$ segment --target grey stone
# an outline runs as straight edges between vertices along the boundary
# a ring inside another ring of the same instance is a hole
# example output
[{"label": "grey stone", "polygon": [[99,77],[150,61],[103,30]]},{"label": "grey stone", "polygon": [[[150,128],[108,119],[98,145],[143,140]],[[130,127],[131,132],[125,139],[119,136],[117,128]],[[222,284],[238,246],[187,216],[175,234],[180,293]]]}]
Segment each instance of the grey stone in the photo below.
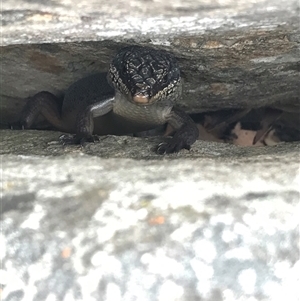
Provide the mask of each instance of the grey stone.
[{"label": "grey stone", "polygon": [[106,300],[190,300],[298,300],[299,250],[299,143],[283,143],[273,147],[241,148],[226,144],[197,141],[190,152],[184,151],[178,154],[158,157],[150,149],[159,142],[159,138],[108,137],[86,148],[74,146],[64,147],[56,142],[59,133],[47,131],[1,131],[2,213],[0,285],[2,284],[2,300]]},{"label": "grey stone", "polygon": [[[299,300],[299,198],[300,194],[299,143],[282,143],[272,147],[241,148],[227,144],[197,141],[191,150],[165,156],[156,155],[152,149],[163,140],[159,137],[141,138],[107,136],[85,147],[60,145],[58,138],[62,133],[50,131],[17,131],[1,130],[0,148],[1,172],[0,299],[4,301],[134,301],[218,301]],[[2,0],[2,32],[0,92],[1,123],[5,125],[16,120],[26,98],[44,89],[61,96],[70,84],[88,74],[107,70],[109,62],[119,48],[131,44],[148,45],[173,52],[178,59],[185,82],[184,94],[178,105],[190,113],[231,108],[255,108],[263,106],[279,107],[292,112],[299,112],[299,2],[275,0],[165,1],[95,1]]]},{"label": "grey stone", "polygon": [[159,49],[165,49],[174,53],[179,62],[185,82],[183,96],[179,103],[180,107],[191,113],[229,108],[255,108],[263,106],[283,107],[293,111],[299,110],[299,49],[300,37],[298,16],[299,12],[299,4],[297,0],[284,1],[278,0],[261,0],[253,2],[245,1],[222,0],[213,4],[206,1],[172,1],[168,3],[164,1],[116,1],[112,4],[95,1],[44,1],[4,0],[2,4],[4,22],[2,29],[2,39],[3,43],[1,59],[1,99],[2,123],[6,124],[17,120],[20,111],[24,104],[24,98],[44,90],[60,95],[76,80],[91,73],[106,71],[110,60],[121,47],[131,44],[149,45]]}]

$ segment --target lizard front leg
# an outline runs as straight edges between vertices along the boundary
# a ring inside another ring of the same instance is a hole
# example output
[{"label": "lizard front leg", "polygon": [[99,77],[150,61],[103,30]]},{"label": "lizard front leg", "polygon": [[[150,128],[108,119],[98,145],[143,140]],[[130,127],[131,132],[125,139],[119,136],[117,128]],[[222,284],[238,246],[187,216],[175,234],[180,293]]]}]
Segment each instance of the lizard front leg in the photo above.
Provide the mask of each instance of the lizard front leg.
[{"label": "lizard front leg", "polygon": [[175,132],[172,138],[169,142],[164,142],[160,144],[157,148],[157,154],[174,153],[178,152],[182,149],[190,149],[191,145],[196,141],[199,135],[199,132],[197,127],[193,120],[184,112],[173,107],[167,121],[174,128]]},{"label": "lizard front leg", "polygon": [[114,96],[104,100],[94,103],[85,108],[82,112],[78,113],[76,121],[76,135],[71,138],[67,136],[60,136],[64,144],[79,144],[83,145],[86,142],[95,142],[95,137],[93,136],[94,124],[94,118],[105,115],[112,110],[115,98]]}]

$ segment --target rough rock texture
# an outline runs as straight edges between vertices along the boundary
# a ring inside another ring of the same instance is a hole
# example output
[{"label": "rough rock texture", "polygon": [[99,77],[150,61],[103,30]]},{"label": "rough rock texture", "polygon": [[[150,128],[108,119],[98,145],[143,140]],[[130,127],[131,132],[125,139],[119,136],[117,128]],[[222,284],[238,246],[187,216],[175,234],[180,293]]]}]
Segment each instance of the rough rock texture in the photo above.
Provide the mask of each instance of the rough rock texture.
[{"label": "rough rock texture", "polygon": [[176,154],[172,154],[163,156],[155,153],[155,147],[165,139],[161,137],[137,138],[126,136],[115,136],[111,135],[100,137],[100,142],[88,143],[83,147],[79,145],[63,145],[59,142],[59,138],[63,133],[51,131],[29,130],[21,131],[1,130],[0,155],[7,155],[12,154],[24,156],[59,156],[67,154],[72,154],[77,155],[82,153],[103,158],[130,158],[140,160],[148,160],[153,159],[157,160],[186,158],[195,159],[200,158],[210,158],[216,160],[225,160],[233,157],[239,159],[245,157],[258,157],[265,155],[271,158],[276,155],[280,154],[282,159],[286,155],[288,160],[290,155],[294,158],[298,149],[298,144],[288,143],[282,143],[275,147],[236,147],[232,145],[223,143],[207,142],[199,140],[194,143],[190,151],[183,150]]},{"label": "rough rock texture", "polygon": [[[299,147],[299,143],[281,144],[275,147],[249,148],[239,148],[225,144],[197,142],[191,151],[163,157],[159,161],[150,148],[158,142],[157,138],[147,139],[126,137],[108,137],[85,150],[75,146],[64,147],[54,142],[59,134],[54,132],[30,131],[16,132],[2,131],[1,157],[2,177],[2,223],[0,256],[2,264],[0,271],[1,296],[3,301],[21,300],[96,301],[140,300],[145,301],[248,300],[297,301],[299,296],[297,279],[300,271],[299,250]],[[186,158],[186,153],[191,154],[191,158]]]},{"label": "rough rock texture", "polygon": [[299,47],[300,43],[299,24],[299,2],[295,0],[285,2],[280,0],[239,1],[225,0],[213,2],[207,1],[115,1],[111,2],[93,1],[36,1],[2,0],[3,20],[2,39],[3,43],[1,59],[1,99],[2,123],[16,120],[19,112],[24,103],[23,98],[45,89],[60,95],[74,81],[88,74],[98,71],[106,71],[110,61],[118,49],[125,45],[134,44],[147,45],[172,51],[179,61],[185,83],[185,93],[179,105],[188,111],[196,112],[226,108],[239,108],[258,107],[266,105],[278,106],[283,104],[291,110],[299,109]]},{"label": "rough rock texture", "polygon": [[[0,299],[4,301],[221,301],[299,301],[299,200],[300,194],[299,143],[283,143],[274,147],[240,148],[226,144],[197,141],[191,150],[167,156],[156,155],[152,150],[162,138],[101,137],[100,141],[86,146],[63,146],[58,143],[59,132],[1,130],[0,134],[1,200],[0,264]],[[110,60],[120,47],[131,44],[147,45],[172,51],[178,59],[185,82],[185,91],[180,105],[189,112],[227,108],[253,108],[267,105],[297,112],[299,108],[299,2],[276,0],[237,1],[233,0],[202,1],[182,0],[127,1],[37,0],[2,0],[2,32],[0,92],[1,123],[5,125],[16,120],[26,97],[44,89],[60,96],[72,82],[90,73],[106,71]]]}]

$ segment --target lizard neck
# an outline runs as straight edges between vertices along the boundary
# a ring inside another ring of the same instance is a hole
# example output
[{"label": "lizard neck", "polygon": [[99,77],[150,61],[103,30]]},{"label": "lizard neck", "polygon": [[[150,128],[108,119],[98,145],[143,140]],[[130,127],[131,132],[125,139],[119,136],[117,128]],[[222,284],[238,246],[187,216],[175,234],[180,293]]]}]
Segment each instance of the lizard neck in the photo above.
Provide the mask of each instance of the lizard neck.
[{"label": "lizard neck", "polygon": [[122,93],[116,92],[115,98],[115,102],[113,108],[114,114],[118,115],[133,122],[137,124],[148,125],[152,125],[154,126],[164,124],[166,123],[171,111],[174,103],[168,100],[161,102],[154,103],[147,105],[136,104],[127,99]]}]

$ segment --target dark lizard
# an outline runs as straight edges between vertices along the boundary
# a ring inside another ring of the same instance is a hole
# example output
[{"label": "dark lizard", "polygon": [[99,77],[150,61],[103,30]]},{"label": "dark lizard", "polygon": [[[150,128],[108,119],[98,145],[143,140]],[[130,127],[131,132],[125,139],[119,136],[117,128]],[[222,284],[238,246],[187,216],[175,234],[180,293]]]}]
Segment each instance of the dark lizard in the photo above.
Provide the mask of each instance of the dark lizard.
[{"label": "dark lizard", "polygon": [[174,56],[166,51],[137,46],[130,46],[120,50],[112,60],[108,73],[100,73],[91,75],[76,82],[69,87],[65,94],[61,109],[57,97],[51,93],[46,91],[40,92],[29,98],[21,114],[20,123],[23,128],[30,128],[39,114],[43,115],[53,126],[62,131],[76,134],[71,138],[67,136],[63,139],[65,143],[82,143],[94,141],[94,135],[105,135],[109,134],[120,135],[145,131],[152,129],[164,124],[169,123],[174,130],[173,138],[159,145],[156,150],[160,154],[177,152],[184,148],[188,150],[198,137],[198,130],[196,125],[188,115],[174,106],[181,95],[182,89],[182,83],[179,66]]}]

